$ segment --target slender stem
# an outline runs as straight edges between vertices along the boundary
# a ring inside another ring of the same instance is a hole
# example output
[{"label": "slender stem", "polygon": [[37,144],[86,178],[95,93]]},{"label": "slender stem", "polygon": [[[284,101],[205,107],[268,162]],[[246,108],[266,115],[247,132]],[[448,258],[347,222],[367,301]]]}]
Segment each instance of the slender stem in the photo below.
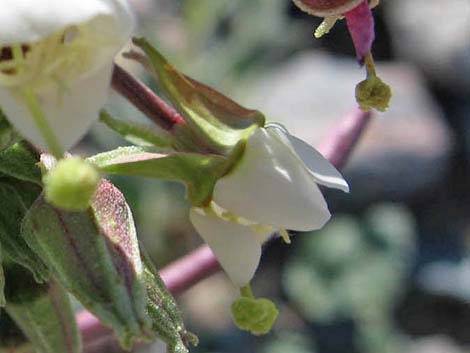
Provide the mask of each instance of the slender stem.
[{"label": "slender stem", "polygon": [[[200,247],[188,254],[165,267],[160,272],[162,279],[169,290],[174,294],[178,294],[189,288],[200,281],[219,271],[221,267],[211,249],[207,245]],[[366,128],[372,116],[370,112],[365,112],[359,109],[354,109],[345,117],[320,146],[319,150],[334,166],[340,169],[344,167]],[[111,331],[103,326],[94,316],[87,312],[82,312],[78,314],[77,319],[82,335],[85,346],[104,336],[109,336]],[[107,352],[106,347],[99,352]]]},{"label": "slender stem", "polygon": [[30,89],[25,89],[22,93],[23,97],[28,108],[31,114],[38,129],[42,135],[51,153],[58,159],[63,158],[64,152],[58,139],[46,118],[44,114],[41,106],[39,102],[35,93]]},{"label": "slender stem", "polygon": [[118,65],[115,64],[112,79],[112,85],[113,89],[129,100],[133,105],[159,126],[165,130],[169,130],[176,125],[185,123],[183,117],[173,108],[157,95],[149,88]]}]

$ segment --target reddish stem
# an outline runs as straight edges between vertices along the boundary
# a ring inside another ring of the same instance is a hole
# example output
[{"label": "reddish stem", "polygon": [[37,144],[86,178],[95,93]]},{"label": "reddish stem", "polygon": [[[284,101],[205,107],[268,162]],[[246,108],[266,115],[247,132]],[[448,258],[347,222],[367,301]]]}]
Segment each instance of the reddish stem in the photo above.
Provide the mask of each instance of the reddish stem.
[{"label": "reddish stem", "polygon": [[[220,270],[220,266],[216,258],[211,250],[208,246],[201,246],[187,255],[179,259],[165,267],[159,272],[162,278],[169,290],[174,294],[178,294],[189,288],[193,285],[215,273]],[[371,112],[363,112],[361,109],[354,109],[344,118],[320,146],[319,150],[336,168],[341,169],[345,165],[358,142],[363,132],[371,119]],[[77,315],[77,319],[82,335],[85,347],[95,341],[105,336],[109,336],[111,332],[108,328],[106,328],[89,312],[83,311]]]},{"label": "reddish stem", "polygon": [[175,125],[184,123],[184,119],[174,108],[169,105],[144,84],[115,63],[112,79],[112,88],[130,101],[130,102],[156,124],[165,130],[169,130]]}]

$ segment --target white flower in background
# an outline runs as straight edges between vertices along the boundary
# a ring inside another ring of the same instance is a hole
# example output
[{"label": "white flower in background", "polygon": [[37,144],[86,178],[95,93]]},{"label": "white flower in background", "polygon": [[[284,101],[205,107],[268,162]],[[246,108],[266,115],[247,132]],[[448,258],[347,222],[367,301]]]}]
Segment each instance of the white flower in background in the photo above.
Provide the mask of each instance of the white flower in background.
[{"label": "white flower in background", "polygon": [[75,144],[86,132],[92,123],[98,116],[98,112],[107,99],[113,65],[113,58],[131,35],[134,20],[129,6],[126,0],[5,0],[0,13],[0,107],[17,130],[27,139],[41,148],[51,150],[51,143],[65,150]]},{"label": "white flower in background", "polygon": [[252,278],[259,263],[262,245],[276,230],[288,240],[286,229],[301,231],[310,231],[320,229],[330,219],[330,213],[323,196],[317,184],[339,189],[348,192],[348,185],[339,172],[315,149],[303,141],[289,134],[282,126],[273,124],[256,130],[248,140],[244,154],[233,170],[217,181],[213,195],[213,202],[208,209],[193,208],[190,213],[190,218],[195,228],[215,253],[221,265],[234,283],[241,287],[245,286]]}]

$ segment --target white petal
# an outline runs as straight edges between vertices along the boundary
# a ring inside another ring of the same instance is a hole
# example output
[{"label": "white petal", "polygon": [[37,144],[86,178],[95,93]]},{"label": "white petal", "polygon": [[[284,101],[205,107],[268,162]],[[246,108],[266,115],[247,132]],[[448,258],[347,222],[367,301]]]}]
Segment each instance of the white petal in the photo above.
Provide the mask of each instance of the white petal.
[{"label": "white petal", "polygon": [[327,187],[339,189],[345,192],[349,192],[349,186],[339,171],[319,152],[311,146],[302,140],[289,134],[288,137],[298,155],[302,160],[313,176],[318,183]]},{"label": "white petal", "polygon": [[304,231],[319,229],[327,222],[330,216],[326,203],[314,179],[297,156],[293,153],[291,148],[285,145],[275,134],[261,128],[255,131],[247,143],[244,155],[235,169],[216,183],[213,198],[215,202],[224,208],[236,214],[259,223],[272,225],[282,228]]},{"label": "white petal", "polygon": [[279,124],[270,124],[266,127],[268,131],[274,133],[287,145],[291,146],[297,156],[301,159],[305,166],[316,180],[316,182],[327,187],[339,189],[345,192],[349,192],[349,186],[341,174],[323,155],[310,145],[304,141],[290,134],[285,127]]},{"label": "white petal", "polygon": [[[55,87],[39,93],[39,99],[45,115],[56,136],[64,149],[70,148],[85,134],[91,125],[98,117],[99,111],[107,100],[112,71],[112,64],[102,68],[93,75],[72,83],[65,89],[60,91]],[[22,135],[31,142],[44,150],[48,150],[46,143],[36,127],[32,118],[24,103],[11,93],[8,89],[0,88],[0,106],[9,120]]]},{"label": "white petal", "polygon": [[261,255],[261,245],[257,238],[257,234],[248,227],[231,222],[226,221],[214,216],[204,214],[195,209],[191,209],[190,214],[190,220],[197,231],[214,252],[219,262],[224,270],[230,278],[237,286],[242,287],[249,283],[253,276],[258,266]]},{"label": "white petal", "polygon": [[95,18],[99,18],[103,32],[96,32],[97,40],[112,33],[117,39],[122,38],[127,39],[133,26],[133,18],[127,0],[9,0],[3,0],[0,15],[0,45],[20,44],[40,40],[53,33],[73,25],[81,24]]}]

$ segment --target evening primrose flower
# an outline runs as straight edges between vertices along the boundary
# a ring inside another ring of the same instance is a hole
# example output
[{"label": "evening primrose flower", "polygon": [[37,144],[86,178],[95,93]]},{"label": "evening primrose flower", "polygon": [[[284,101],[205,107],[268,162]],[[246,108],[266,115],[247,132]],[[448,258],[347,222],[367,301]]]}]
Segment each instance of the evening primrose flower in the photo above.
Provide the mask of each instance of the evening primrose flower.
[{"label": "evening primrose flower", "polygon": [[32,143],[57,155],[74,145],[85,133],[91,124],[98,116],[98,112],[106,100],[113,67],[113,58],[130,36],[133,26],[133,17],[126,0],[16,0],[7,2],[0,12],[0,107],[15,128]]},{"label": "evening primrose flower", "polygon": [[278,232],[289,242],[287,229],[302,231],[313,231],[321,228],[330,218],[329,210],[318,184],[349,192],[348,185],[339,172],[315,149],[303,141],[289,134],[281,125],[272,125],[256,129],[247,142],[243,155],[231,172],[218,180],[215,186],[212,204],[206,208],[191,208],[190,218],[196,230],[212,249],[224,270],[235,284],[242,287],[249,283],[255,272],[260,260],[262,244],[274,233]]}]

